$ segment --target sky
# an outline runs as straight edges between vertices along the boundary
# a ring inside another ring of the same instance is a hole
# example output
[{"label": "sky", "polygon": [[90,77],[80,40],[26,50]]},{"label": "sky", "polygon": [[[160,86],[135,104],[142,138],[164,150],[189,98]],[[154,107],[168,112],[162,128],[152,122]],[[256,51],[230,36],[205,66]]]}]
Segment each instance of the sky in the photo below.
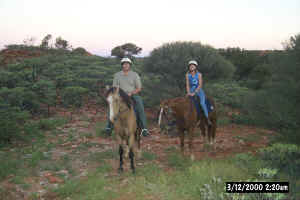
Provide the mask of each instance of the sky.
[{"label": "sky", "polygon": [[24,39],[32,37],[36,39],[35,44],[39,44],[43,37],[50,33],[54,38],[60,36],[70,42],[73,47],[83,47],[90,52],[98,55],[109,56],[112,48],[125,43],[131,42],[143,48],[142,55],[148,55],[152,50],[167,42],[182,41],[193,41],[211,45],[216,48],[237,47],[251,50],[258,49],[282,49],[282,42],[288,40],[290,36],[300,33],[300,0],[179,0],[78,0],[0,0],[0,49],[9,44],[22,44]]}]

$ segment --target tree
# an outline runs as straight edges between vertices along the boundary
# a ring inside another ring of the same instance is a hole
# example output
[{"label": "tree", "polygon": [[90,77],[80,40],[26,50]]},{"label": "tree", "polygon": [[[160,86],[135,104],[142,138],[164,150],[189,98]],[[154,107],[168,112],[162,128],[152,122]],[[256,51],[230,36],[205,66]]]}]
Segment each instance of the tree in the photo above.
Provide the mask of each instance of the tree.
[{"label": "tree", "polygon": [[294,54],[295,57],[297,57],[299,63],[300,61],[300,34],[298,34],[294,36],[291,36],[289,41],[284,44],[285,49],[289,51],[293,54]]},{"label": "tree", "polygon": [[265,83],[269,81],[271,77],[271,66],[268,64],[261,64],[263,65],[259,65],[254,68],[251,73],[250,76],[254,81],[255,79],[255,89],[261,89]]},{"label": "tree", "polygon": [[115,56],[121,59],[122,58],[126,57],[133,58],[133,55],[137,55],[141,53],[142,49],[142,48],[139,47],[132,43],[127,43],[120,46],[118,46],[112,49],[111,54],[113,56]]},{"label": "tree", "polygon": [[0,96],[0,144],[3,143],[7,143],[11,141],[11,139],[15,139],[19,137],[20,137],[21,129],[21,125],[29,118],[29,114],[26,112],[20,110],[20,108],[11,106],[3,101],[3,100]]},{"label": "tree", "polygon": [[218,49],[219,53],[231,62],[236,66],[236,70],[234,76],[236,80],[244,80],[249,78],[249,76],[256,66],[264,64],[266,62],[267,56],[260,55],[262,51],[251,51],[243,49],[238,48],[240,47],[234,48],[230,48],[230,47],[226,49]]},{"label": "tree", "polygon": [[86,50],[84,48],[80,47],[77,48],[72,51],[72,53],[82,55],[87,55],[88,54]]},{"label": "tree", "polygon": [[47,105],[47,112],[48,118],[50,115],[50,106],[53,106],[55,103],[56,97],[56,93],[55,86],[53,82],[54,81],[43,80],[41,80],[33,84],[32,89],[36,94],[39,99],[40,102]]},{"label": "tree", "polygon": [[66,49],[71,48],[71,46],[70,46],[68,41],[61,38],[62,37],[57,37],[56,39],[55,46],[57,49],[61,49],[68,50]]},{"label": "tree", "polygon": [[25,39],[24,38],[23,42],[25,46],[34,46],[34,44],[36,40],[36,38],[34,37],[30,37]]},{"label": "tree", "polygon": [[181,91],[185,91],[185,75],[188,69],[187,63],[191,60],[195,60],[199,63],[198,70],[203,73],[204,80],[211,80],[224,79],[231,78],[235,70],[235,68],[230,62],[226,60],[213,48],[207,45],[203,45],[198,42],[176,42],[172,43],[167,43],[153,50],[150,55],[145,62],[144,69],[147,72],[153,73],[162,77],[161,81],[173,87],[176,86]]},{"label": "tree", "polygon": [[40,46],[42,48],[47,48],[45,49],[49,48],[49,41],[51,40],[52,36],[51,34],[47,34],[43,39],[42,42]]},{"label": "tree", "polygon": [[83,105],[84,101],[84,96],[88,93],[88,89],[82,87],[78,87],[74,86],[75,87],[66,87],[62,92],[63,105],[66,107],[71,109],[71,121],[72,119],[72,115],[75,110],[80,108]]}]

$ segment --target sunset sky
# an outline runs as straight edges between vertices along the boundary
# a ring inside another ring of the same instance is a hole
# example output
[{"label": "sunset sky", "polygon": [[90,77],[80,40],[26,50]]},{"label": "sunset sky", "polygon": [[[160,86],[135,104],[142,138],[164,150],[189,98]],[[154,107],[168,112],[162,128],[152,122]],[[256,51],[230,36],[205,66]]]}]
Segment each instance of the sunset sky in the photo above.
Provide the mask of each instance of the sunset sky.
[{"label": "sunset sky", "polygon": [[143,48],[143,55],[147,55],[154,48],[167,42],[178,41],[200,41],[205,44],[209,44],[216,48],[239,47],[247,49],[281,49],[283,42],[293,35],[300,33],[300,0],[196,0],[102,0],[79,0],[53,0],[49,1],[41,0],[0,0],[0,49],[4,48],[4,45],[16,43],[21,44],[25,38],[36,37],[36,45],[48,33],[56,37],[60,36],[70,42],[73,47],[83,47],[95,54],[107,56],[112,48],[127,42],[131,42]]}]

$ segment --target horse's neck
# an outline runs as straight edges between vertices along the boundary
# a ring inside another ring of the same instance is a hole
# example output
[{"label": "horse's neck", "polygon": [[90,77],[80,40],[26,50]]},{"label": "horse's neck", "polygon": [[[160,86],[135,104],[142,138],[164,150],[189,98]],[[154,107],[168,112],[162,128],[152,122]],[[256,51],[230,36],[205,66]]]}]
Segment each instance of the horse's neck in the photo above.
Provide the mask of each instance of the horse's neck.
[{"label": "horse's neck", "polygon": [[120,107],[121,109],[119,110],[123,110],[128,109],[128,107],[126,103],[122,100],[120,102]]},{"label": "horse's neck", "polygon": [[174,110],[174,112],[178,114],[182,113],[183,114],[185,112],[189,112],[193,111],[191,109],[191,103],[189,98],[183,97],[181,97],[177,99],[179,101],[174,102],[171,107],[172,110]]},{"label": "horse's neck", "polygon": [[127,116],[128,115],[124,115],[128,112],[124,112],[128,109],[128,111],[130,111],[134,108],[131,106],[128,108],[127,104],[122,100],[120,102],[120,112],[122,112],[121,115],[123,116]]}]

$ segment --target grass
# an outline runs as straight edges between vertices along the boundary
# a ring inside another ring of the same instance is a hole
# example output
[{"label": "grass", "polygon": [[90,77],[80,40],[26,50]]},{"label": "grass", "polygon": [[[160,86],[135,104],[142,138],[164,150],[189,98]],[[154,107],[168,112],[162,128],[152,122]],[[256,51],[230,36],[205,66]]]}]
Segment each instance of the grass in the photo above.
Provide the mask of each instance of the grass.
[{"label": "grass", "polygon": [[101,200],[111,199],[116,197],[116,193],[112,190],[108,189],[108,186],[110,186],[112,182],[103,177],[104,176],[100,173],[95,173],[97,174],[93,174],[89,175],[87,179],[83,180],[73,180],[67,181],[67,183],[57,189],[53,190],[59,197],[64,198],[68,198],[76,200],[77,199]]},{"label": "grass", "polygon": [[184,169],[190,166],[192,162],[188,157],[185,157],[183,156],[179,153],[172,153],[168,156],[167,161],[167,165],[170,167],[177,169]]},{"label": "grass", "polygon": [[226,116],[221,116],[223,117],[218,118],[217,122],[217,126],[220,127],[225,126],[229,124],[231,124],[231,119],[230,118]]},{"label": "grass", "polygon": [[38,123],[38,127],[43,130],[52,130],[56,128],[57,126],[61,126],[67,123],[68,121],[68,119],[64,117],[52,117],[54,118],[50,118],[40,119]]},{"label": "grass", "polygon": [[142,159],[145,160],[151,161],[156,159],[157,155],[156,157],[156,154],[146,151],[142,152]]},{"label": "grass", "polygon": [[62,167],[61,164],[57,162],[44,162],[40,165],[40,169],[43,171],[58,171],[62,169],[63,169],[63,165]]},{"label": "grass", "polygon": [[[183,200],[204,199],[205,194],[222,195],[224,190],[224,182],[229,181],[238,181],[256,178],[258,170],[264,167],[265,163],[255,156],[246,153],[237,155],[233,157],[224,159],[204,159],[200,161],[193,162],[187,157],[183,157],[174,146],[165,148],[165,151],[168,155],[166,161],[159,165],[154,162],[150,162],[142,166],[138,166],[136,175],[132,175],[131,171],[126,171],[120,175],[113,175],[117,169],[114,169],[111,164],[106,161],[108,159],[117,159],[118,155],[117,151],[111,149],[101,152],[90,153],[86,158],[88,162],[96,162],[98,166],[95,170],[88,171],[88,176],[83,178],[66,178],[63,173],[57,175],[64,179],[65,183],[60,185],[55,189],[47,189],[50,194],[54,195],[55,199],[90,199],[112,199],[125,197],[129,199],[150,199]],[[21,169],[26,164],[33,169],[38,166],[41,170],[58,171],[64,169],[68,170],[69,174],[75,176],[77,172],[72,169],[71,162],[77,156],[70,154],[64,155],[54,162],[46,157],[43,153],[42,141],[35,145],[16,152],[0,153],[1,160],[5,160],[6,164],[5,171],[0,164],[0,174],[15,174],[11,180],[11,182],[18,185],[25,190],[32,186],[25,183],[23,178],[29,175],[30,171]],[[157,159],[156,154],[146,151],[142,155],[143,161],[153,161]],[[31,154],[32,156],[21,162],[19,155]],[[32,193],[30,199],[38,199],[37,194]],[[300,185],[299,181],[293,181],[295,191],[295,187]],[[282,175],[279,176],[280,180],[290,180]],[[0,191],[0,197],[6,195],[5,191]],[[10,155],[8,159],[3,159],[5,156]],[[209,197],[218,200],[220,197]],[[213,180],[220,180],[218,184]]]},{"label": "grass", "polygon": [[[249,173],[246,167],[253,164],[253,170],[256,171],[262,166],[255,164],[256,158],[246,154],[242,154],[232,158],[216,160],[214,159],[208,159],[195,162],[183,162],[187,159],[171,152],[170,158],[167,165],[171,165],[174,170],[170,171],[166,171],[154,163],[150,163],[142,167],[137,169],[137,173],[134,177],[130,172],[125,172],[119,176],[107,177],[103,175],[114,170],[108,163],[104,162],[97,169],[94,173],[89,175],[87,179],[81,180],[71,180],[61,187],[54,191],[60,198],[83,199],[108,199],[112,198],[125,197],[129,199],[168,199],[172,200],[187,199],[204,199],[203,197],[209,193],[217,195],[224,195],[224,183],[227,181],[239,181],[257,178],[257,173]],[[210,187],[208,192],[206,187]],[[244,163],[241,167],[241,162]]]},{"label": "grass", "polygon": [[[106,121],[101,121],[103,122],[98,122],[95,124],[95,128],[96,136],[106,138],[111,136],[109,136],[102,130],[105,130],[106,126]],[[112,135],[114,139],[114,131],[112,131]]]},{"label": "grass", "polygon": [[0,154],[1,165],[0,166],[0,180],[2,180],[8,176],[8,175],[15,174],[18,170],[23,164],[23,161],[20,159],[15,158],[15,155],[11,153],[6,153],[8,154]]},{"label": "grass", "polygon": [[[130,199],[195,199],[200,199],[200,194],[199,189],[205,184],[210,181],[213,176],[218,177],[222,177],[222,180],[239,180],[243,178],[248,177],[247,173],[231,163],[225,160],[218,161],[214,160],[208,161],[207,160],[193,163],[183,169],[170,172],[166,172],[161,168],[154,164],[150,164],[138,169],[136,176],[132,176],[130,172],[124,173],[120,177],[106,178],[103,177],[103,173],[105,173],[111,169],[109,165],[104,165],[102,169],[97,170],[96,173],[91,175],[85,180],[70,181],[55,191],[59,197],[64,198],[70,197],[72,199],[107,199],[120,197],[125,195]],[[223,188],[222,184],[216,188],[220,192]]]},{"label": "grass", "polygon": [[163,150],[166,152],[176,152],[177,150],[175,146],[170,146],[166,148]]},{"label": "grass", "polygon": [[118,152],[114,151],[111,149],[101,152],[90,153],[87,159],[89,160],[87,161],[96,162],[102,162],[106,159],[113,159],[117,158],[118,154]]},{"label": "grass", "polygon": [[241,140],[245,142],[252,142],[259,141],[262,137],[263,136],[259,133],[254,133],[256,134],[250,134],[246,136],[241,136],[237,135],[232,137],[240,140]]},{"label": "grass", "polygon": [[27,162],[30,167],[32,167],[32,168],[37,166],[41,160],[44,160],[48,158],[42,153],[44,152],[38,151],[37,152],[33,152],[31,156],[31,158],[29,158],[28,162]]},{"label": "grass", "polygon": [[100,166],[96,168],[96,172],[99,173],[107,173],[112,171],[113,169],[111,165],[106,162],[103,162]]}]

